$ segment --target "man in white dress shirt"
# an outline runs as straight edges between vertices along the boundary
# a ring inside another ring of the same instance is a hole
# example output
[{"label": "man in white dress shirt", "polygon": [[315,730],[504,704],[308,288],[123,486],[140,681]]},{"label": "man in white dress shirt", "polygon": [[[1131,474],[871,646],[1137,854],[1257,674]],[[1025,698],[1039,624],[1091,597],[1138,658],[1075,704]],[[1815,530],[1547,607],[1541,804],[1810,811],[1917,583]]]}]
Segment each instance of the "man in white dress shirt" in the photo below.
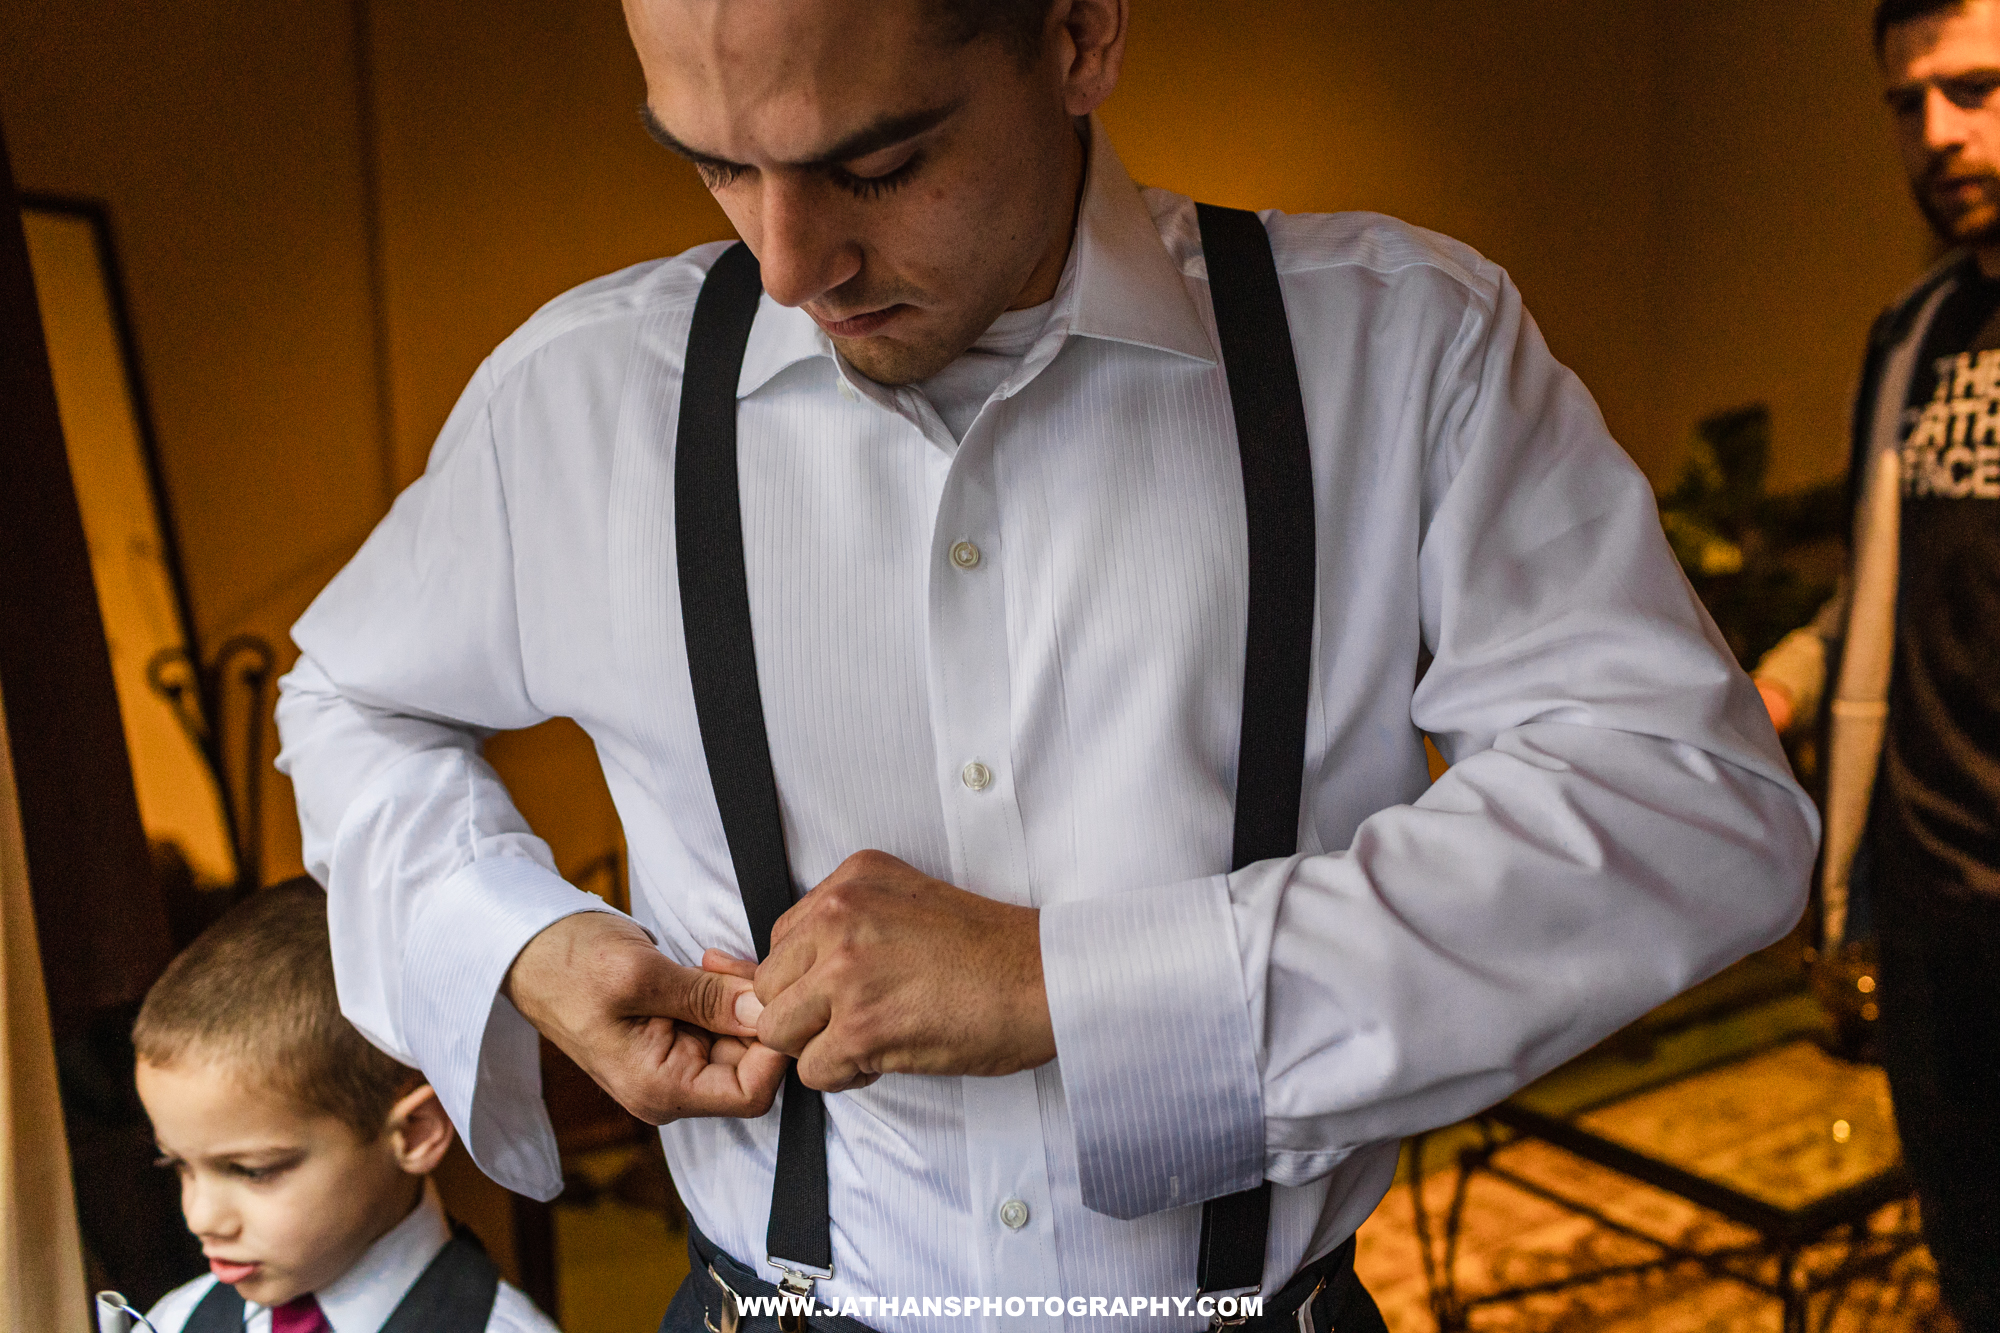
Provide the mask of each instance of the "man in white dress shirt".
[{"label": "man in white dress shirt", "polygon": [[[509,1188],[549,1198],[560,1175],[537,1078],[537,1028],[661,1133],[693,1222],[717,1252],[765,1278],[780,1086],[789,1062],[824,1098],[832,1269],[816,1293],[886,1331],[936,1323],[899,1298],[977,1293],[984,1325],[1088,1321],[1089,1299],[1192,1294],[1203,1202],[1271,1183],[1264,1293],[1343,1244],[1388,1188],[1400,1137],[1478,1110],[1792,925],[1818,834],[1760,706],[1667,554],[1646,481],[1609,437],[1588,392],[1551,357],[1505,274],[1460,244],[1376,216],[1266,216],[1301,384],[1315,509],[1314,622],[1298,854],[1230,869],[1244,670],[1246,500],[1200,229],[1188,199],[1134,186],[1092,115],[1118,77],[1125,0],[626,0],[656,138],[693,161],[760,264],[764,291],[735,384],[744,568],[784,844],[799,899],[758,967],[692,697],[674,545],[676,426],[695,300],[723,245],[613,274],[554,300],[479,367],[419,480],[300,622],[279,715],[313,875],[328,883],[344,1010],[375,1042],[426,1070],[480,1165]],[[594,738],[631,847],[633,920],[564,883],[479,752],[485,734],[568,715]],[[1454,766],[1429,784],[1425,732]]]}]

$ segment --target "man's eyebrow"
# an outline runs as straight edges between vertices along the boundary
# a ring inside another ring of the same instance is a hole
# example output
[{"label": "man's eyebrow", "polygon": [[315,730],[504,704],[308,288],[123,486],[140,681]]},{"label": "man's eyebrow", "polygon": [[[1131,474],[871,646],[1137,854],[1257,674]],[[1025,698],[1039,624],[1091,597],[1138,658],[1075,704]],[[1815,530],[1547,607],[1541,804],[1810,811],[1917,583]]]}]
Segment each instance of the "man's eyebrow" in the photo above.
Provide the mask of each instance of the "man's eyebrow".
[{"label": "man's eyebrow", "polygon": [[[856,131],[810,158],[784,165],[809,169],[836,166],[897,145],[935,128],[956,113],[964,103],[962,98],[947,104],[916,111],[886,116]],[[648,105],[641,105],[641,119],[648,133],[656,142],[697,165],[728,171],[743,171],[746,166],[694,148],[682,142],[661,124]]]},{"label": "man's eyebrow", "polygon": [[1930,87],[1966,83],[1994,82],[2000,84],[2000,66],[1979,66],[1947,74],[1908,80],[1890,86],[1886,91],[1886,96],[1919,92]]}]

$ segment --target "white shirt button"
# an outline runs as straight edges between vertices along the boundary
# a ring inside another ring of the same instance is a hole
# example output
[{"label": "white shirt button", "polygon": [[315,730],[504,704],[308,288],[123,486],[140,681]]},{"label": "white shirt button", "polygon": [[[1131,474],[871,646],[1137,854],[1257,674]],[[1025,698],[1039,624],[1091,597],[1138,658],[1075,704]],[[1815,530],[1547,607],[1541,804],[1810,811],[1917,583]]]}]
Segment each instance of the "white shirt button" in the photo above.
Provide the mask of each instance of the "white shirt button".
[{"label": "white shirt button", "polygon": [[975,792],[983,791],[993,782],[993,774],[988,766],[977,760],[964,765],[961,775],[963,784],[969,789]]},{"label": "white shirt button", "polygon": [[982,556],[979,546],[970,541],[960,541],[951,548],[951,557],[955,565],[964,570],[972,570],[980,564]]},{"label": "white shirt button", "polygon": [[846,379],[842,378],[838,380],[838,391],[841,397],[850,402],[858,401],[859,396],[855,388]]},{"label": "white shirt button", "polygon": [[1030,1211],[1026,1203],[1018,1199],[1009,1199],[1002,1204],[999,1211],[999,1217],[1002,1223],[1011,1230],[1019,1230],[1029,1221]]}]

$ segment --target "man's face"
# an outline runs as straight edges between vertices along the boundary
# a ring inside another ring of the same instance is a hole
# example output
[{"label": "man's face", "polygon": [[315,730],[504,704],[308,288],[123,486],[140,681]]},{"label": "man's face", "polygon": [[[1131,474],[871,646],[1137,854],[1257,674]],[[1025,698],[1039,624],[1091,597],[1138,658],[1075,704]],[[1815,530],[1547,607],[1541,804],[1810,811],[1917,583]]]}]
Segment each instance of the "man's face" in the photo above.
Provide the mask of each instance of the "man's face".
[{"label": "man's face", "polygon": [[1038,61],[1026,65],[999,40],[945,43],[930,20],[928,0],[625,0],[627,20],[648,84],[648,110],[658,137],[694,160],[717,200],[760,261],[766,292],[783,305],[804,307],[862,374],[891,385],[928,378],[954,359],[1005,310],[1048,297],[1067,253],[1083,156],[1071,116],[1077,105],[1066,77],[1071,49],[1058,35]]},{"label": "man's face", "polygon": [[225,1063],[203,1062],[157,1066],[141,1061],[136,1070],[137,1088],[153,1126],[163,1162],[180,1176],[183,1213],[218,1279],[259,1304],[274,1305],[323,1287],[343,1274],[414,1206],[422,1183],[401,1169],[389,1133],[367,1143],[335,1117],[306,1111],[270,1087],[247,1081]]},{"label": "man's face", "polygon": [[1887,30],[1882,56],[1887,99],[1895,115],[1899,146],[1920,208],[1947,244],[1986,248],[2000,245],[2000,95],[2000,0],[1973,1]]}]

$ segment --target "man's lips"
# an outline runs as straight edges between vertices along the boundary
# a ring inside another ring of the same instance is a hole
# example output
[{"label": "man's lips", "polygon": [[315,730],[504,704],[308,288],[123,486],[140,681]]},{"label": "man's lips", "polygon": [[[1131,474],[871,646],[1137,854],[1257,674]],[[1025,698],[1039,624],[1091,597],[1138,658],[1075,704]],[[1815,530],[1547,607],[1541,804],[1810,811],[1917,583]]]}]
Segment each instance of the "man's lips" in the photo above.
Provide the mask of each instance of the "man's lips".
[{"label": "man's lips", "polygon": [[213,1273],[222,1284],[234,1285],[245,1281],[257,1271],[260,1265],[254,1262],[235,1262],[209,1256],[209,1264]]},{"label": "man's lips", "polygon": [[1935,195],[1952,196],[1966,194],[1982,194],[1990,192],[2000,183],[1994,176],[1982,174],[1933,177],[1929,187]]},{"label": "man's lips", "polygon": [[909,307],[900,303],[840,320],[829,320],[815,314],[814,318],[832,338],[849,339],[867,337],[877,332]]}]

